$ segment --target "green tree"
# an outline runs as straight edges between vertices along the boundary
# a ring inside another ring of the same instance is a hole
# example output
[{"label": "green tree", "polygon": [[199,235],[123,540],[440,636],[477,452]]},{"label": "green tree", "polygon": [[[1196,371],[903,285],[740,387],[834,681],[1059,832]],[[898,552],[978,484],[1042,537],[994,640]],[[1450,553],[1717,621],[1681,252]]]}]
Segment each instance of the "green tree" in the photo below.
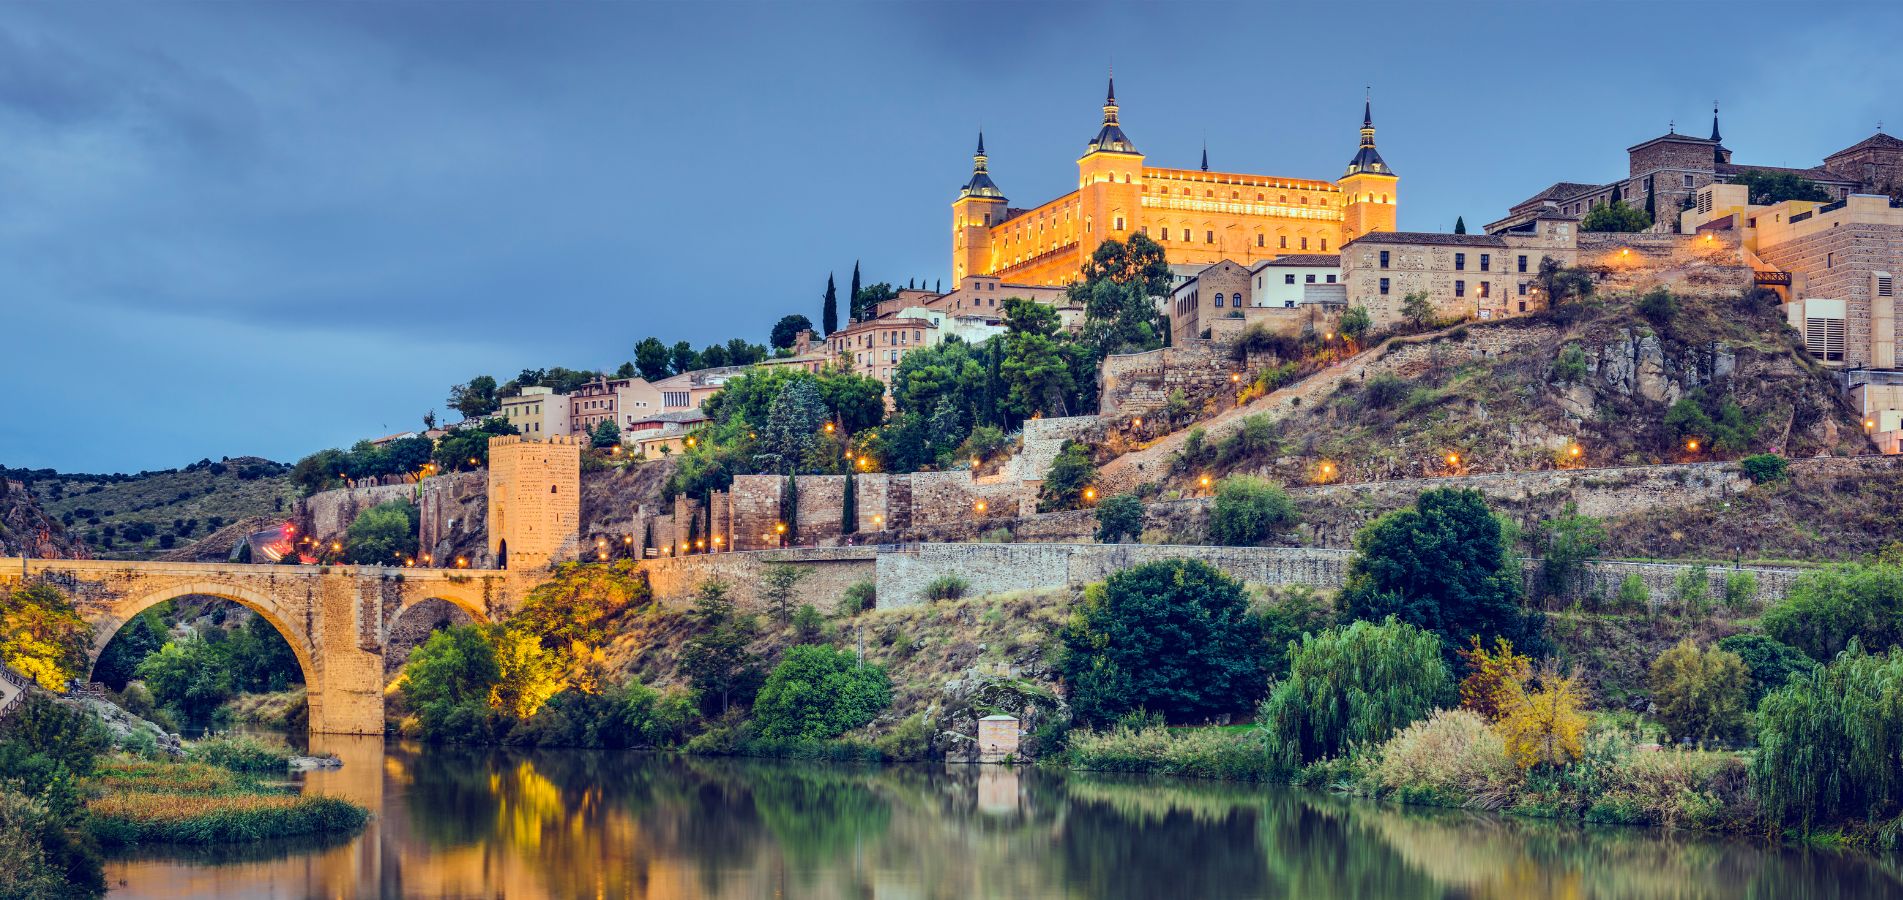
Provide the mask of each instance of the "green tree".
[{"label": "green tree", "polygon": [[590,440],[591,446],[602,449],[614,447],[619,444],[621,439],[619,427],[612,418],[605,418],[590,432]]},{"label": "green tree", "polygon": [[347,476],[348,458],[341,450],[327,449],[303,457],[292,467],[291,480],[298,487],[300,495],[308,496],[321,491],[342,487]]},{"label": "green tree", "polygon": [[1109,239],[1097,247],[1082,268],[1082,279],[1068,287],[1069,301],[1084,308],[1086,320],[1081,339],[1100,358],[1105,354],[1152,349],[1161,345],[1163,330],[1154,298],[1168,296],[1172,278],[1164,249],[1144,234],[1133,234],[1127,243]]},{"label": "green tree", "polygon": [[1210,538],[1213,543],[1224,546],[1258,546],[1295,524],[1298,518],[1293,502],[1281,485],[1254,476],[1233,475],[1223,478],[1217,485],[1215,499],[1210,511]]},{"label": "green tree", "polygon": [[488,418],[474,425],[454,428],[436,442],[435,461],[439,469],[446,471],[468,471],[486,466],[488,458],[488,442],[493,437],[518,434],[518,429],[502,418]]},{"label": "green tree", "polygon": [[413,475],[420,472],[432,459],[435,445],[430,438],[418,435],[394,440],[387,447],[388,468],[395,473]]},{"label": "green tree", "polygon": [[[801,332],[811,330],[812,326],[810,321],[806,316],[799,314],[790,314],[781,318],[772,328],[769,343],[773,348],[783,350],[792,348]],[[831,297],[830,275],[828,296]]]},{"label": "green tree", "polygon": [[1745,457],[1740,462],[1744,473],[1755,483],[1760,484],[1782,480],[1786,477],[1787,463],[1784,457],[1768,453],[1762,453]]},{"label": "green tree", "polygon": [[698,355],[700,366],[704,368],[714,368],[725,367],[731,364],[726,347],[719,343],[713,343],[702,349]]},{"label": "green tree", "polygon": [[860,662],[852,654],[826,646],[799,646],[791,648],[762,684],[753,707],[753,720],[763,738],[827,740],[868,724],[891,704],[891,683],[884,670],[878,665]]},{"label": "green tree", "polygon": [[[860,268],[860,262],[855,260],[853,271],[849,286],[849,296],[850,314],[854,322],[862,321],[873,317],[863,307]],[[829,291],[832,283],[831,276],[829,272]]]},{"label": "green tree", "polygon": [[726,583],[709,578],[698,585],[689,620],[696,633],[683,644],[678,666],[700,698],[702,709],[711,714],[724,715],[735,701],[749,703],[762,678],[758,658],[748,650],[755,631],[753,618],[737,614]]},{"label": "green tree", "polygon": [[670,368],[674,374],[682,374],[702,368],[698,356],[686,340],[678,341],[670,348],[669,355]]},{"label": "green tree", "polygon": [[1426,291],[1415,291],[1404,295],[1401,311],[1402,317],[1417,327],[1427,327],[1435,322],[1437,315]]},{"label": "green tree", "polygon": [[854,291],[853,309],[856,321],[866,321],[876,317],[879,304],[897,297],[897,292],[891,283],[879,282]]},{"label": "green tree", "polygon": [[414,553],[417,548],[419,513],[416,507],[406,501],[394,500],[371,507],[358,515],[346,530],[344,541],[344,558],[353,564],[398,565],[403,557]]},{"label": "green tree", "polygon": [[1342,316],[1337,327],[1342,334],[1359,345],[1372,326],[1372,320],[1369,311],[1363,306],[1356,306],[1347,310]]},{"label": "green tree", "polygon": [[1135,494],[1124,493],[1108,498],[1097,508],[1096,515],[1098,526],[1095,537],[1099,543],[1120,543],[1127,539],[1140,539],[1146,513],[1144,504]]},{"label": "green tree", "polygon": [[1538,542],[1542,556],[1541,579],[1548,596],[1557,597],[1563,595],[1584,562],[1597,555],[1607,539],[1603,521],[1597,518],[1578,514],[1576,503],[1568,502],[1564,507],[1561,515],[1541,523],[1538,530]]},{"label": "green tree", "polygon": [[157,653],[148,656],[135,667],[135,675],[145,683],[156,699],[181,721],[198,725],[210,723],[217,708],[238,694],[237,677],[226,654],[219,644],[224,638],[222,630],[212,629],[167,644]]},{"label": "green tree", "polygon": [[1758,170],[1748,170],[1731,176],[1730,183],[1748,186],[1749,203],[1753,205],[1771,205],[1789,200],[1828,202],[1831,198],[1829,192],[1813,181],[1795,173]]},{"label": "green tree", "polygon": [[823,296],[822,309],[822,322],[823,334],[828,336],[838,330],[838,314],[837,293],[833,276],[829,271],[826,289]]},{"label": "green tree", "polygon": [[1467,233],[1467,228],[1464,222],[1464,216],[1458,216],[1454,228],[1454,234],[1463,235]]},{"label": "green tree", "polygon": [[776,611],[778,620],[783,624],[789,621],[791,599],[799,582],[812,573],[810,568],[784,563],[770,565],[761,576],[760,592],[763,600]]},{"label": "green tree", "polygon": [[1881,652],[1903,643],[1903,568],[1881,564],[1845,564],[1808,572],[1798,577],[1780,601],[1765,612],[1761,626],[1768,636],[1800,650],[1819,662],[1831,660],[1855,641],[1868,651]]},{"label": "green tree", "polygon": [[1259,721],[1267,732],[1270,757],[1285,772],[1338,756],[1356,746],[1373,747],[1438,708],[1450,707],[1456,700],[1455,686],[1436,635],[1390,618],[1379,625],[1366,620],[1308,635],[1288,647],[1289,675],[1277,682],[1262,708]]},{"label": "green tree", "polygon": [[1733,741],[1743,733],[1751,678],[1738,654],[1716,647],[1701,650],[1691,639],[1687,638],[1659,656],[1650,667],[1649,685],[1659,720],[1663,723],[1672,739],[1679,741]]},{"label": "green tree", "polygon": [[644,379],[651,382],[662,380],[670,375],[670,354],[667,346],[657,338],[650,336],[644,338],[635,345],[635,365]]},{"label": "green tree", "polygon": [[1261,624],[1264,643],[1267,649],[1267,671],[1272,679],[1280,679],[1288,675],[1290,647],[1299,644],[1305,635],[1318,632],[1332,624],[1332,612],[1312,587],[1294,584],[1259,606],[1256,613]]},{"label": "green tree", "polygon": [[1807,674],[1819,664],[1797,649],[1764,635],[1747,633],[1728,636],[1717,643],[1718,648],[1738,655],[1746,668],[1750,680],[1747,698],[1748,707],[1755,708],[1769,692],[1782,688],[1793,676]]},{"label": "green tree", "polygon": [[1502,636],[1529,654],[1540,655],[1545,647],[1541,616],[1521,606],[1520,572],[1499,519],[1494,516],[1478,490],[1443,487],[1421,493],[1415,507],[1386,514],[1359,532],[1340,606],[1353,619],[1376,620],[1391,616],[1437,634],[1450,650],[1465,646],[1473,636],[1489,645]]},{"label": "green tree", "polygon": [[1115,573],[1099,585],[1092,585],[1059,635],[1064,647],[1059,668],[1068,689],[1074,715],[1082,722],[1099,725],[1113,722],[1136,710],[1148,711],[1174,723],[1198,723],[1249,711],[1264,691],[1264,651],[1259,624],[1249,612],[1247,594],[1240,583],[1200,560],[1174,559],[1144,564]]},{"label": "green tree", "polygon": [[465,383],[452,386],[447,402],[449,407],[458,411],[467,419],[477,419],[493,413],[499,406],[497,383],[491,375],[479,375]]},{"label": "green tree", "polygon": [[761,472],[794,474],[806,459],[810,449],[821,433],[828,418],[828,411],[823,398],[811,379],[798,379],[786,382],[768,410],[765,427],[760,430],[754,457],[755,464]]},{"label": "green tree", "polygon": [[1551,257],[1542,257],[1534,279],[1551,306],[1559,306],[1575,299],[1580,299],[1590,296],[1593,290],[1593,281],[1591,276],[1583,270],[1567,267]]},{"label": "green tree", "polygon": [[494,718],[489,703],[493,690],[503,677],[495,646],[483,625],[462,625],[434,631],[423,644],[414,649],[404,669],[401,684],[406,703],[415,710],[426,735],[439,738],[481,738],[489,733]]},{"label": "green tree", "polygon": [[133,679],[136,666],[146,657],[162,648],[167,641],[166,629],[159,619],[158,607],[153,607],[141,613],[121,627],[102,652],[93,670],[92,680],[106,685],[114,690],[123,690],[128,682]]},{"label": "green tree", "polygon": [[1842,823],[1879,823],[1891,850],[1899,844],[1893,823],[1903,811],[1903,654],[1873,655],[1854,650],[1766,695],[1759,708],[1758,751],[1750,762],[1750,784],[1768,818],[1805,834]]},{"label": "green tree", "polygon": [[1593,206],[1582,219],[1579,229],[1584,232],[1612,232],[1633,233],[1647,231],[1653,225],[1652,217],[1643,209],[1631,207],[1622,200],[1615,199],[1609,203]]},{"label": "green tree", "polygon": [[0,595],[0,659],[16,671],[32,679],[47,690],[64,691],[69,681],[85,677],[88,653],[91,646],[91,629],[64,594],[52,585],[25,582]]},{"label": "green tree", "polygon": [[1000,370],[1008,389],[1006,404],[1011,416],[1021,419],[1038,415],[1069,416],[1075,395],[1075,385],[1069,361],[1063,351],[1056,310],[1047,305],[1017,298],[1005,300],[1005,320],[1008,330],[1003,340]]},{"label": "green tree", "polygon": [[1090,457],[1087,446],[1074,440],[1066,440],[1052,463],[1040,489],[1039,510],[1045,512],[1080,508],[1086,501],[1084,494],[1096,477],[1096,468]]}]

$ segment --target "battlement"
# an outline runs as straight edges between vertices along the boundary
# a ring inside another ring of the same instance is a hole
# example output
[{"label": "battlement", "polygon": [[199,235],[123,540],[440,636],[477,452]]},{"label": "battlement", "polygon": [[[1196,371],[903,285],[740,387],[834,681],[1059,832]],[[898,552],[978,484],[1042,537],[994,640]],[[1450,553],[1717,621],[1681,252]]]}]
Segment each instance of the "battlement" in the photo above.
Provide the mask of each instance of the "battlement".
[{"label": "battlement", "polygon": [[554,435],[542,438],[529,438],[519,435],[506,435],[488,438],[488,447],[493,448],[523,444],[562,445],[579,447],[584,439],[578,436],[572,436]]}]

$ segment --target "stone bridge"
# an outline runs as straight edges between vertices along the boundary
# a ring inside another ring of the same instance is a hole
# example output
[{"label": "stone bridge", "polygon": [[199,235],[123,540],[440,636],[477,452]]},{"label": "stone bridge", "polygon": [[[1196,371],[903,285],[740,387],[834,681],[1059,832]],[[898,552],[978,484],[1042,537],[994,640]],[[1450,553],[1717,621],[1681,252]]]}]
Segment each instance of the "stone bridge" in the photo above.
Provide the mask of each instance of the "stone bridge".
[{"label": "stone bridge", "polygon": [[391,568],[372,566],[291,566],[85,560],[15,559],[0,558],[0,589],[27,579],[52,585],[68,595],[94,630],[88,670],[123,624],[154,604],[190,595],[227,599],[254,611],[275,627],[291,647],[301,667],[307,688],[311,731],[320,733],[383,734],[384,651],[401,617],[421,602],[434,599],[449,602],[483,623],[505,618],[533,582],[506,571]]}]

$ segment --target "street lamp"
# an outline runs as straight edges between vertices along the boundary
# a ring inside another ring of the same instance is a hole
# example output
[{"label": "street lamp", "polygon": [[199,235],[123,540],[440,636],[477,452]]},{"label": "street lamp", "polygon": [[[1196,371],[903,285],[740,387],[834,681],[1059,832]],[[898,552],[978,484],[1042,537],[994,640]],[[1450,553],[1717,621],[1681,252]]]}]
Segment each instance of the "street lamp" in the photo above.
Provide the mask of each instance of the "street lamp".
[{"label": "street lamp", "polygon": [[988,506],[986,502],[982,500],[978,500],[975,505],[975,509],[977,513],[982,514],[987,510]]},{"label": "street lamp", "polygon": [[1086,488],[1083,494],[1086,501],[1093,501],[1096,499],[1097,491],[1093,488]]},{"label": "street lamp", "polygon": [[1692,440],[1688,440],[1686,444],[1686,448],[1688,452],[1695,453],[1699,450],[1699,442],[1694,439]]},{"label": "street lamp", "polygon": [[1460,465],[1461,459],[1458,453],[1451,452],[1446,455],[1445,459],[1446,465],[1450,468],[1456,468]]}]

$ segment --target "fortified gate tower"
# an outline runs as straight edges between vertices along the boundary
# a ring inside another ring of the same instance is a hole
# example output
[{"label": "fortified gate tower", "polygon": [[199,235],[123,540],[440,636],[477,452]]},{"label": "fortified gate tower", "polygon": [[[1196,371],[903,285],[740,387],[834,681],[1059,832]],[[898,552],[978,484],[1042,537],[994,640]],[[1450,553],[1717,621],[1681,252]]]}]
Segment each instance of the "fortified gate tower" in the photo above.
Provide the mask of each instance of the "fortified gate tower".
[{"label": "fortified gate tower", "polygon": [[579,541],[580,503],[580,438],[559,436],[535,442],[518,436],[501,436],[489,440],[488,548],[498,567],[529,573],[546,569],[555,559],[571,557]]}]

